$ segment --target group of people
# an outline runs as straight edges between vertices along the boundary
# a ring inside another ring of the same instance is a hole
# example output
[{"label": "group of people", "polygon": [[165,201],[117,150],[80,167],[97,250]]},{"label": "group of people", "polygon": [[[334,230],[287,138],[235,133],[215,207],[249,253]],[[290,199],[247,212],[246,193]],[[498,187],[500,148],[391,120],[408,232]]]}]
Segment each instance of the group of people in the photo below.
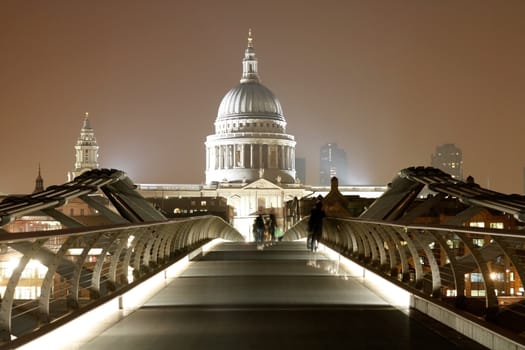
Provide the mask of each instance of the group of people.
[{"label": "group of people", "polygon": [[274,242],[282,239],[281,232],[280,228],[277,226],[277,222],[276,218],[274,214],[269,214],[265,220],[262,214],[259,214],[256,218],[253,225],[253,230],[254,238],[258,245],[258,249],[263,249],[265,242],[269,243]]},{"label": "group of people", "polygon": [[[262,214],[259,214],[256,218],[253,225],[253,230],[254,238],[257,243],[258,249],[263,249],[265,242],[274,242],[282,239],[282,232],[277,225],[275,214],[269,214],[265,220]],[[323,220],[326,215],[323,206],[322,197],[318,197],[314,206],[310,213],[308,224],[307,249],[308,249],[314,252],[317,250],[319,240],[321,239],[323,230]]]}]

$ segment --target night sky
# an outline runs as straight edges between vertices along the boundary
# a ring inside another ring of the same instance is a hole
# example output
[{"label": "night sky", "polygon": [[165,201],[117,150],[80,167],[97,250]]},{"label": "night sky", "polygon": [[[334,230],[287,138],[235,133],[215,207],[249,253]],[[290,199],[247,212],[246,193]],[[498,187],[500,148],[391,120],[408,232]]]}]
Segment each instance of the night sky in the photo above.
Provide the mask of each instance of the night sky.
[{"label": "night sky", "polygon": [[347,151],[352,183],[385,185],[404,167],[429,164],[437,145],[452,142],[463,150],[464,176],[471,175],[483,186],[505,193],[523,193],[523,170],[525,163],[525,0],[427,0],[401,1],[383,0],[263,1],[197,0],[179,1],[83,0],[46,1],[2,0],[0,6],[0,193],[31,193],[40,163],[45,186],[64,183],[75,162],[74,150],[85,111],[89,113],[98,143],[101,167],[122,169],[137,183],[202,183],[205,178],[205,138],[213,132],[218,106],[225,93],[239,82],[248,29],[252,28],[261,81],[280,99],[288,124],[286,131],[297,139],[296,155],[307,159],[307,184],[318,184],[319,148],[323,143],[334,142]]}]

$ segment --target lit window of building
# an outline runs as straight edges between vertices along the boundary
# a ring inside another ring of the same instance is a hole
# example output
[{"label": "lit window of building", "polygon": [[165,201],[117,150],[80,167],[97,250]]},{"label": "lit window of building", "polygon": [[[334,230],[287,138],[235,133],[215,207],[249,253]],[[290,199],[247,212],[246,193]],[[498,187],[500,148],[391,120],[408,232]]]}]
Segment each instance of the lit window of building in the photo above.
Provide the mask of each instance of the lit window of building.
[{"label": "lit window of building", "polygon": [[484,239],[482,238],[474,238],[473,237],[472,242],[474,245],[474,246],[478,247],[482,247],[484,244]]},{"label": "lit window of building", "polygon": [[491,222],[489,225],[490,228],[497,229],[503,229],[504,227],[504,223],[502,222]]},{"label": "lit window of building", "polygon": [[483,277],[481,273],[471,273],[470,276],[470,281],[473,282],[483,282]]}]

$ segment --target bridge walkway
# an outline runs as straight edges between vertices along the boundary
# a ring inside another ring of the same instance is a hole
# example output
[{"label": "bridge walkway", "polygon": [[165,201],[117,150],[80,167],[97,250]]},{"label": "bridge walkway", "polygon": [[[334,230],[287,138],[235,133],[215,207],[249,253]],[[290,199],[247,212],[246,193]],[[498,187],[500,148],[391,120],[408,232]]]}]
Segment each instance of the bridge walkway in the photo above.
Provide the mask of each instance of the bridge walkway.
[{"label": "bridge walkway", "polygon": [[140,308],[87,343],[80,345],[80,349],[300,349],[337,349],[341,348],[362,349],[484,349],[483,347],[419,314],[404,312],[390,305],[365,287],[357,276],[350,276],[337,261],[330,260],[322,251],[315,253],[307,251],[303,242],[280,242],[259,251],[253,243],[224,242],[210,251],[193,259],[186,270]]}]

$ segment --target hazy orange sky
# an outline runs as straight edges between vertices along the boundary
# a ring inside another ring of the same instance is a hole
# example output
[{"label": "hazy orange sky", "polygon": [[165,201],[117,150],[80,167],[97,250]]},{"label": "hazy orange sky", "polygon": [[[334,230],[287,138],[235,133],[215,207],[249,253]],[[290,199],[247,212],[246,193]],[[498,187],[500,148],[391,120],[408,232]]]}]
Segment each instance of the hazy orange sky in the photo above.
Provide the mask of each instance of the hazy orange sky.
[{"label": "hazy orange sky", "polygon": [[74,146],[80,131],[84,113],[88,111],[100,148],[100,166],[124,170],[136,183],[201,183],[205,180],[205,137],[213,132],[218,106],[225,93],[239,82],[248,29],[252,27],[261,80],[280,100],[288,123],[287,132],[297,137],[296,155],[307,159],[307,184],[318,184],[319,146],[333,141],[346,150],[352,183],[385,185],[404,167],[430,164],[430,157],[438,144],[453,143],[463,150],[464,175],[471,175],[483,186],[505,193],[523,193],[523,171],[525,164],[525,0],[476,0],[394,1],[388,0],[294,1],[280,0],[250,1],[142,1],[84,0],[45,1],[1,0],[0,5],[0,193],[31,193],[40,162],[45,186],[64,183],[75,162]]}]

